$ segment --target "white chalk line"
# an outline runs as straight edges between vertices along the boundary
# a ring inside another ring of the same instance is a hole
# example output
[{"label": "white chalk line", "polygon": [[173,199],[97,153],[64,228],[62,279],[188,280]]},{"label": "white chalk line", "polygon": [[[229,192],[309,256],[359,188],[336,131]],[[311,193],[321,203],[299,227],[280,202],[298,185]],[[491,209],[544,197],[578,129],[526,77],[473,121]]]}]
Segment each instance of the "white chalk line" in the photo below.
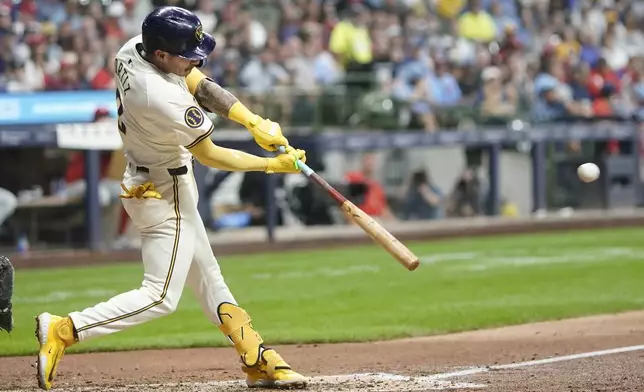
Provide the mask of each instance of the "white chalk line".
[{"label": "white chalk line", "polygon": [[459,371],[436,374],[427,377],[433,380],[440,380],[458,377],[463,377],[493,371],[506,370],[543,365],[576,360],[609,355],[619,354],[644,350],[644,345],[635,345],[611,349],[582,353],[556,357],[528,361],[509,364],[498,365],[494,365],[483,367],[475,367]]}]

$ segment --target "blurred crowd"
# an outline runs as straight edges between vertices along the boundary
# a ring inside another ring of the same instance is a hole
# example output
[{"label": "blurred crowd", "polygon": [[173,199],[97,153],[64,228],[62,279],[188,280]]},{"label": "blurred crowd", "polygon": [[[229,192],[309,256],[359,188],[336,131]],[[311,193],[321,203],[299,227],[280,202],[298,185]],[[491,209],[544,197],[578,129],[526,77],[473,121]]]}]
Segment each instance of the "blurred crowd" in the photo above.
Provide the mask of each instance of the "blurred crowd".
[{"label": "blurred crowd", "polygon": [[[397,129],[414,128],[431,132],[439,129],[470,128],[483,124],[503,125],[518,118],[533,122],[610,119],[640,119],[644,114],[644,0],[157,0],[0,0],[0,94],[48,91],[111,90],[115,88],[113,57],[124,42],[140,33],[143,18],[155,7],[174,4],[194,11],[203,23],[203,30],[214,34],[217,44],[203,71],[258,112],[280,122],[284,127],[315,124]],[[473,169],[463,170],[451,187],[440,189],[425,169],[403,174],[406,179],[394,196],[384,191],[370,154],[366,154],[358,170],[345,173],[346,192],[367,212],[382,219],[430,219],[487,214],[486,188]],[[263,224],[264,198],[256,191],[265,179],[247,174],[239,190],[244,224]],[[298,189],[299,207],[287,206],[305,223],[331,224],[325,203],[316,203],[311,189]],[[17,184],[0,197],[10,208],[0,211],[0,223],[15,209],[15,194],[29,186]],[[127,219],[122,215],[115,231],[122,235]],[[66,171],[83,166],[82,159],[68,163]],[[515,214],[510,203],[504,214]]]},{"label": "blurred crowd", "polygon": [[218,44],[205,70],[215,80],[287,125],[307,123],[320,116],[327,120],[338,119],[338,124],[367,122],[370,118],[385,126],[421,128],[431,131],[441,128],[463,127],[476,123],[496,123],[519,117],[537,121],[605,117],[631,118],[642,113],[644,105],[644,31],[644,2],[633,0],[200,0],[0,0],[0,91],[17,92],[61,90],[110,89],[114,87],[112,60],[121,43],[139,33],[143,17],[156,6],[171,4],[194,10],[203,22],[204,30],[215,35]]}]

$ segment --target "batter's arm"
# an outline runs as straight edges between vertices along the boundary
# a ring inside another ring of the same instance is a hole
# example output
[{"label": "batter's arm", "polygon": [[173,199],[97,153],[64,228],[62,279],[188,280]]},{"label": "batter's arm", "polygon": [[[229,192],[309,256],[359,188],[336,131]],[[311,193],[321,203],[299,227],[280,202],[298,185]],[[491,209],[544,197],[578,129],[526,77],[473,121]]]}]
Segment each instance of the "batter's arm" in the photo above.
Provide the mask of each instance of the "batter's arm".
[{"label": "batter's arm", "polygon": [[186,78],[186,82],[191,93],[196,99],[199,104],[206,109],[221,116],[228,118],[232,107],[239,102],[238,98],[233,94],[222,87],[209,78],[195,67]]},{"label": "batter's arm", "polygon": [[189,149],[195,158],[203,165],[223,170],[232,171],[263,171],[267,173],[296,173],[300,171],[296,163],[297,159],[306,161],[304,150],[296,150],[290,147],[288,153],[282,154],[275,157],[267,158],[257,156],[238,150],[221,147],[214,144],[210,138],[206,138]]},{"label": "batter's arm", "polygon": [[263,148],[269,151],[276,151],[276,146],[289,146],[288,140],[282,134],[281,127],[276,123],[269,120],[265,119],[249,110],[236,96],[209,78],[196,68],[194,68],[186,78],[186,82],[191,93],[202,107],[212,112],[236,122],[246,127],[253,136],[256,142]]},{"label": "batter's arm", "polygon": [[206,76],[199,69],[194,68],[186,78],[186,82],[190,91],[196,99],[199,104],[206,109],[221,116],[228,118],[238,123],[247,127],[254,121],[259,121],[260,117],[252,112],[242,104],[236,96]]}]

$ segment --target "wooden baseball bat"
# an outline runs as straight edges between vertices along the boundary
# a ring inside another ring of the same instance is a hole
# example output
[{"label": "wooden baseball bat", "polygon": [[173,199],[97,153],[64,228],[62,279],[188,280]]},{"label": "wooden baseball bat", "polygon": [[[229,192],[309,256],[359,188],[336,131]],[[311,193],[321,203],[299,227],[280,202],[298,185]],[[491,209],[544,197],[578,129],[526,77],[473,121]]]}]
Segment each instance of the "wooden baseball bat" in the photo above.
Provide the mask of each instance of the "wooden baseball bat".
[{"label": "wooden baseball bat", "polygon": [[[380,224],[350,201],[304,163],[298,160],[297,164],[301,171],[313,182],[325,190],[337,203],[347,218],[360,227],[377,243],[390,253],[400,264],[410,271],[414,271],[419,265],[419,258]],[[279,146],[279,152],[285,153],[285,148]]]}]

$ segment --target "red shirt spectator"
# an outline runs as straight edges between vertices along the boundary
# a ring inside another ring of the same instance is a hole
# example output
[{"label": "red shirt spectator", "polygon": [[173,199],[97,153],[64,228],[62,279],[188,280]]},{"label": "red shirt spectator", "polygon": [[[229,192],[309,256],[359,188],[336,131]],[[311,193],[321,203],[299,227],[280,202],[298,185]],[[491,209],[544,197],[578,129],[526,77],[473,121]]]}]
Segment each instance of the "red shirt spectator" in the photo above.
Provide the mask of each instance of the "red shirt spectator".
[{"label": "red shirt spectator", "polygon": [[592,105],[593,110],[593,114],[598,117],[609,117],[613,115],[613,111],[612,106],[608,98],[602,97],[593,100]]},{"label": "red shirt spectator", "polygon": [[358,207],[371,216],[384,218],[388,219],[395,218],[389,208],[386,194],[379,182],[373,179],[373,175],[375,172],[375,154],[368,153],[362,156],[362,167],[360,171],[353,171],[346,174],[345,179],[352,184],[364,184],[366,187],[363,203],[358,203]]},{"label": "red shirt spectator", "polygon": [[90,82],[92,89],[97,90],[101,90],[110,89],[114,88],[114,80],[110,71],[105,68],[101,68],[94,76]]},{"label": "red shirt spectator", "polygon": [[376,181],[369,179],[360,172],[350,172],[346,174],[345,179],[350,183],[365,183],[367,190],[364,196],[364,201],[357,206],[370,216],[380,216],[384,215],[387,208],[387,201],[385,192],[381,185]]},{"label": "red shirt spectator", "polygon": [[620,79],[617,73],[612,70],[606,63],[605,59],[600,59],[598,62],[597,67],[591,72],[589,80],[588,89],[592,98],[597,98],[601,96],[601,92],[604,87],[611,84],[615,89],[615,93],[619,93],[621,86]]},{"label": "red shirt spectator", "polygon": [[46,90],[58,91],[71,90],[80,90],[82,87],[76,63],[61,62],[59,74],[55,76],[51,75],[45,75],[45,86]]}]

